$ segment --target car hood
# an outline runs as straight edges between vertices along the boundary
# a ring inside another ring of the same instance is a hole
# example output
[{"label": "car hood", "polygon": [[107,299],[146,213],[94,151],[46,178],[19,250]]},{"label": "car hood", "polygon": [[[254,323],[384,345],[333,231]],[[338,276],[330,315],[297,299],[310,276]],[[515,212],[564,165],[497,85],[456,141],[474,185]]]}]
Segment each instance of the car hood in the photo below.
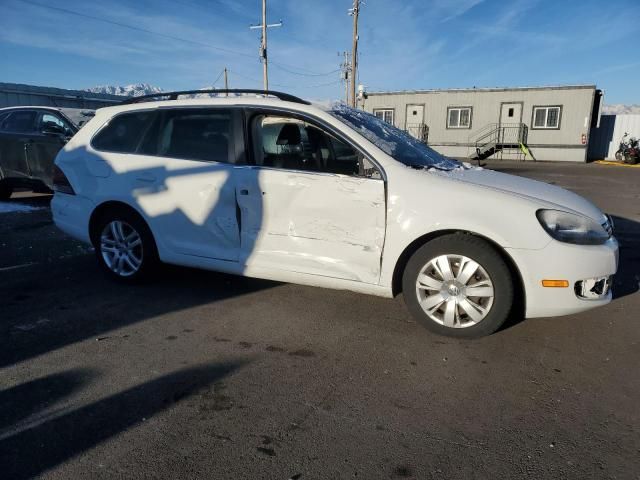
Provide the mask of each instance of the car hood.
[{"label": "car hood", "polygon": [[588,200],[570,191],[550,184],[513,175],[506,174],[487,169],[472,168],[463,170],[459,169],[454,172],[449,172],[445,174],[460,181],[527,198],[535,201],[545,208],[568,209],[593,219],[599,223],[603,222],[603,214],[601,210]]}]

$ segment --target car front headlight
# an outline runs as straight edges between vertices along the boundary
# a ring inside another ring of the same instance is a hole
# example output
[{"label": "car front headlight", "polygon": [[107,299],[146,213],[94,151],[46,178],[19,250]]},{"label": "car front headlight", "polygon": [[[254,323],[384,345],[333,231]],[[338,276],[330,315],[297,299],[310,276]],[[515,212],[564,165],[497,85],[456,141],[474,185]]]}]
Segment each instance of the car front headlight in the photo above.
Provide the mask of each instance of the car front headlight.
[{"label": "car front headlight", "polygon": [[536,213],[538,220],[547,233],[553,238],[559,241],[573,244],[586,245],[597,245],[605,243],[611,237],[609,229],[605,225],[601,225],[589,217],[557,210],[538,210]]}]

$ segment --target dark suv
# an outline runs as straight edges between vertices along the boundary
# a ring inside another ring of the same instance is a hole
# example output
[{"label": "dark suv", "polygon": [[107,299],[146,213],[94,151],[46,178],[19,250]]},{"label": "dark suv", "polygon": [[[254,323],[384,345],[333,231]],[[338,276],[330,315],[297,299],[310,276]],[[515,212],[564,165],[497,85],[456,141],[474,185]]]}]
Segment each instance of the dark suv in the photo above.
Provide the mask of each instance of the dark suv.
[{"label": "dark suv", "polygon": [[53,162],[58,152],[88,119],[94,115],[94,110],[48,107],[10,107],[0,109],[0,199],[9,198],[16,187],[32,188],[37,191],[49,191],[52,186]]}]

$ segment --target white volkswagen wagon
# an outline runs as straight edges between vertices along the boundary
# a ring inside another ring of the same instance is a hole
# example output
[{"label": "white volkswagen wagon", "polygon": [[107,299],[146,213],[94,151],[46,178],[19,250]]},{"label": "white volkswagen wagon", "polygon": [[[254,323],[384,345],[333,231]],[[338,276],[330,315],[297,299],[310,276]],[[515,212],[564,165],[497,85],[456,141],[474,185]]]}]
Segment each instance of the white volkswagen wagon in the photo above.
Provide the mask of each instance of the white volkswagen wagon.
[{"label": "white volkswagen wagon", "polygon": [[554,186],[463,164],[445,157],[405,133],[364,112],[339,105],[323,109],[286,94],[236,90],[236,97],[179,98],[188,91],[145,97],[122,105],[98,110],[94,118],[65,146],[56,159],[52,210],[55,223],[63,231],[94,246],[99,263],[111,277],[131,282],[149,275],[159,262],[202,268],[242,275],[391,297],[402,292],[409,310],[424,326],[440,334],[472,338],[496,331],[510,315],[551,316],[580,312],[609,302],[611,277],[617,271],[618,249],[609,217],[584,198]]}]

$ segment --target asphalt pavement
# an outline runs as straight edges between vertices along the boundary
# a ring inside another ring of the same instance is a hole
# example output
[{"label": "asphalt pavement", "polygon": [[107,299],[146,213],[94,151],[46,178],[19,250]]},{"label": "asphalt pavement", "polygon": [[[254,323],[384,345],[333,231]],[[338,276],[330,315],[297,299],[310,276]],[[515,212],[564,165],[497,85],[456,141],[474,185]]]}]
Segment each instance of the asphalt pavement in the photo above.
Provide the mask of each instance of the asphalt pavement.
[{"label": "asphalt pavement", "polygon": [[493,168],[554,183],[588,197],[614,217],[621,246],[621,270],[614,283],[614,301],[606,307],[573,316],[517,321],[490,337],[468,342],[436,336],[422,329],[408,314],[401,297],[391,300],[350,293],[253,279],[167,266],[152,283],[128,287],[111,282],[99,270],[90,248],[66,237],[50,222],[49,197],[22,192],[0,205],[0,478],[273,479],[496,479],[501,478],[562,479],[640,479],[640,170],[612,166],[493,162]]}]

